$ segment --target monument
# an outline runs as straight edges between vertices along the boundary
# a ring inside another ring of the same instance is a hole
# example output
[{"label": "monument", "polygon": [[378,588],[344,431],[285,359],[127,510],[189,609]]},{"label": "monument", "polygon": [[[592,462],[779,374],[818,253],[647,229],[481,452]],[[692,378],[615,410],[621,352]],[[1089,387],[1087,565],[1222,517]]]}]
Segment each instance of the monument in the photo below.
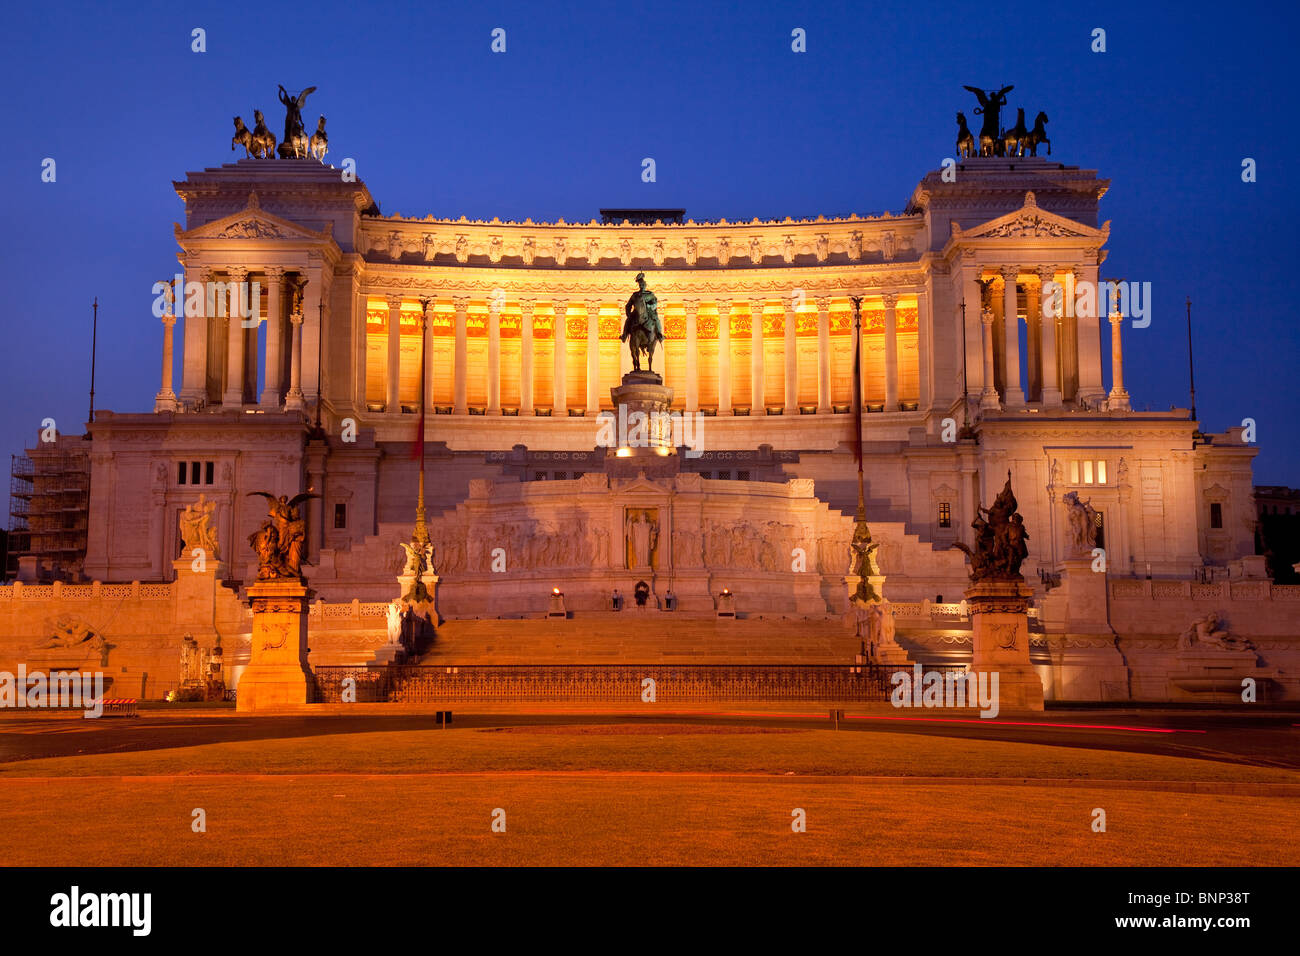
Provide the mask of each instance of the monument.
[{"label": "monument", "polygon": [[971,586],[964,591],[970,613],[973,645],[971,671],[975,673],[994,672],[998,674],[1000,707],[1004,710],[1042,710],[1044,705],[1043,684],[1029,660],[1028,602],[1034,591],[1024,581],[1020,568],[1028,554],[1027,535],[1011,485],[1010,471],[1007,481],[989,509],[980,507],[972,526],[976,532],[975,549],[958,542],[954,545],[969,556]]},{"label": "monument", "polygon": [[[628,342],[634,369],[622,376],[621,384],[610,388],[611,400],[619,422],[618,435],[628,437],[618,447],[608,470],[611,475],[630,477],[643,472],[649,477],[668,477],[680,471],[680,463],[676,459],[670,412],[675,391],[664,386],[662,376],[653,371],[654,352],[664,339],[657,297],[647,286],[644,273],[638,273],[636,279],[639,289],[629,297],[624,307],[625,319],[619,341]],[[643,354],[646,360],[643,370],[641,359]]]},{"label": "monument", "polygon": [[307,621],[308,605],[314,594],[306,587],[301,568],[306,539],[306,526],[299,509],[300,502],[319,496],[306,492],[289,498],[264,492],[250,492],[249,496],[261,496],[268,500],[268,518],[248,539],[258,559],[257,581],[247,588],[253,616],[249,664],[238,681],[237,711],[253,711],[309,702],[311,681],[308,663]]}]

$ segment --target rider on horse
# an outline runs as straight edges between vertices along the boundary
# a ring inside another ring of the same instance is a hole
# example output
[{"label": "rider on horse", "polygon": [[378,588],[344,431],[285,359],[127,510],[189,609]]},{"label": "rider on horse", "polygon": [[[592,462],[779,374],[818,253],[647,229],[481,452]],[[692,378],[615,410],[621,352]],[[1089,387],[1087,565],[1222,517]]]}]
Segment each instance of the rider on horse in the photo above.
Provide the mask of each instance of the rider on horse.
[{"label": "rider on horse", "polygon": [[631,295],[625,306],[625,321],[620,341],[629,341],[634,370],[640,371],[640,353],[645,352],[647,356],[647,370],[652,372],[653,354],[657,343],[662,342],[664,337],[657,307],[657,296],[646,287],[645,276],[643,272],[635,276],[640,289]]}]

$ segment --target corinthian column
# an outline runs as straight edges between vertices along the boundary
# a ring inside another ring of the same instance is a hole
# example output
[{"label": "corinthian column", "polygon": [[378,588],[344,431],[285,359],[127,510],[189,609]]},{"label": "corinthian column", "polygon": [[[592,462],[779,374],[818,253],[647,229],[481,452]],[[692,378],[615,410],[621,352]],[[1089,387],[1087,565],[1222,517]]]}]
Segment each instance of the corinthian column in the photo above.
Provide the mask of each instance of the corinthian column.
[{"label": "corinthian column", "polygon": [[386,411],[391,414],[400,413],[400,320],[402,296],[389,294],[386,298],[388,306],[387,353],[387,394]]},{"label": "corinthian column", "polygon": [[763,338],[763,316],[766,299],[752,299],[750,304],[751,334],[751,415],[765,415],[765,392]]},{"label": "corinthian column", "polygon": [[592,417],[598,414],[600,407],[599,378],[599,312],[601,303],[600,299],[591,299],[586,302],[587,328],[587,361],[586,384],[586,415]]},{"label": "corinthian column", "polygon": [[1005,267],[1001,271],[1004,281],[1004,332],[1005,406],[1009,408],[1023,407],[1025,403],[1024,393],[1021,385],[1019,353],[1019,328],[1017,286],[1018,267]]},{"label": "corinthian column", "polygon": [[521,320],[521,361],[520,384],[520,415],[533,416],[534,364],[534,351],[532,318],[533,312],[533,301],[529,299],[520,300]]},{"label": "corinthian column", "polygon": [[[175,289],[175,294],[180,303],[180,314],[185,316],[183,351],[182,386],[180,401],[188,403],[196,403],[207,398],[207,361],[208,319],[206,311],[206,270],[194,266],[187,261],[181,288]],[[195,311],[189,308],[190,298],[185,287],[192,282],[200,282]]]},{"label": "corinthian column", "polygon": [[553,416],[567,417],[568,413],[566,378],[566,363],[567,337],[566,320],[568,305],[567,299],[553,302],[554,317],[553,330],[553,343],[554,347],[553,362],[554,373],[553,384]]},{"label": "corinthian column", "polygon": [[896,307],[899,296],[895,293],[884,293],[882,297],[884,307],[885,412],[898,411],[898,360]]},{"label": "corinthian column", "polygon": [[1124,317],[1117,308],[1111,311],[1109,317],[1112,333],[1111,341],[1112,351],[1112,388],[1108,396],[1109,410],[1131,410],[1130,398],[1123,381],[1123,362],[1121,332]]},{"label": "corinthian column", "polygon": [[302,336],[303,314],[299,311],[291,315],[292,333],[290,376],[290,387],[286,397],[286,410],[301,410],[305,406],[303,392],[301,386],[302,354]]},{"label": "corinthian column", "polygon": [[717,415],[732,415],[730,334],[730,314],[732,306],[731,301],[721,301],[717,303],[718,315],[718,381],[717,385],[718,403]]},{"label": "corinthian column", "polygon": [[487,415],[501,415],[500,394],[500,311],[498,305],[490,302],[488,321],[488,360]]},{"label": "corinthian column", "polygon": [[467,313],[469,298],[462,296],[453,297],[455,313],[454,376],[454,414],[467,415],[467,378],[468,374],[467,331]]},{"label": "corinthian column", "polygon": [[698,300],[685,300],[683,304],[685,313],[686,362],[685,375],[685,407],[687,412],[699,412],[698,348]]},{"label": "corinthian column", "polygon": [[278,409],[280,404],[283,359],[282,352],[283,325],[281,292],[284,269],[278,266],[265,269],[267,284],[267,322],[265,348],[265,373],[264,388],[259,400],[261,406],[268,409]]},{"label": "corinthian column", "polygon": [[783,302],[784,318],[784,415],[797,414],[798,386],[797,342],[796,338],[797,322],[797,313],[791,299]]},{"label": "corinthian column", "polygon": [[222,400],[223,406],[238,407],[243,405],[244,356],[245,350],[242,304],[245,300],[242,291],[249,272],[245,269],[233,268],[228,270],[227,348],[227,376]]},{"label": "corinthian column", "polygon": [[155,412],[174,411],[178,408],[172,383],[173,379],[174,328],[176,319],[170,305],[162,317],[164,336],[162,357],[161,386],[155,400]]},{"label": "corinthian column", "polygon": [[[1053,291],[1055,267],[1045,266],[1038,269],[1042,313],[1041,332],[1042,403],[1045,408],[1059,407],[1062,403],[1062,393],[1059,374],[1060,362],[1058,351],[1058,331],[1061,319],[1061,312],[1055,305],[1057,298]],[[1064,289],[1060,300],[1064,302]]]},{"label": "corinthian column", "polygon": [[827,297],[820,297],[816,300],[818,313],[818,413],[831,413],[830,347],[829,305],[831,300]]},{"label": "corinthian column", "polygon": [[991,308],[986,305],[983,310],[981,318],[983,328],[982,343],[984,382],[980,402],[980,408],[987,410],[1000,410],[999,398],[994,383],[993,327],[994,321],[994,314]]}]

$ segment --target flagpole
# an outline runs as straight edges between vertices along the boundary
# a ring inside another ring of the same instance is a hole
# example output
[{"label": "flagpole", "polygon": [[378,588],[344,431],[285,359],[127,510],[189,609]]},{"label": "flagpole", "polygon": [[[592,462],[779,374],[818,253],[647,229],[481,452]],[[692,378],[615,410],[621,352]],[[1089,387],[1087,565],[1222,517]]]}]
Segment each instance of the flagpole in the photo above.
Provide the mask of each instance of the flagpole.
[{"label": "flagpole", "polygon": [[420,398],[419,429],[416,446],[419,454],[419,472],[416,517],[413,540],[422,550],[429,540],[426,518],[425,499],[425,459],[424,450],[426,394],[425,384],[427,379],[426,361],[427,356],[428,312],[430,299],[421,299],[422,313],[419,394]]},{"label": "flagpole", "polygon": [[853,311],[854,354],[853,379],[853,401],[852,405],[855,428],[855,453],[857,468],[858,490],[858,503],[856,517],[857,523],[865,523],[863,456],[862,418],[863,411],[861,373],[861,347],[860,304],[863,296],[851,296]]}]

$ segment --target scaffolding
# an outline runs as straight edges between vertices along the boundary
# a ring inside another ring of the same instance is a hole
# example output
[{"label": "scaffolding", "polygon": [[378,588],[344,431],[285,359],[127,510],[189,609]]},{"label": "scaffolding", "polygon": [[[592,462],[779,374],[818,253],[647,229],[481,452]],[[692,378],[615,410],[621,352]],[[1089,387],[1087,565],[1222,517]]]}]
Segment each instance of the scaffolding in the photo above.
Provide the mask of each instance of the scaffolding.
[{"label": "scaffolding", "polygon": [[5,573],[18,572],[26,565],[41,580],[80,580],[86,551],[89,499],[89,456],[79,438],[65,439],[61,435],[57,441],[29,449],[26,454],[11,456],[9,566]]}]

